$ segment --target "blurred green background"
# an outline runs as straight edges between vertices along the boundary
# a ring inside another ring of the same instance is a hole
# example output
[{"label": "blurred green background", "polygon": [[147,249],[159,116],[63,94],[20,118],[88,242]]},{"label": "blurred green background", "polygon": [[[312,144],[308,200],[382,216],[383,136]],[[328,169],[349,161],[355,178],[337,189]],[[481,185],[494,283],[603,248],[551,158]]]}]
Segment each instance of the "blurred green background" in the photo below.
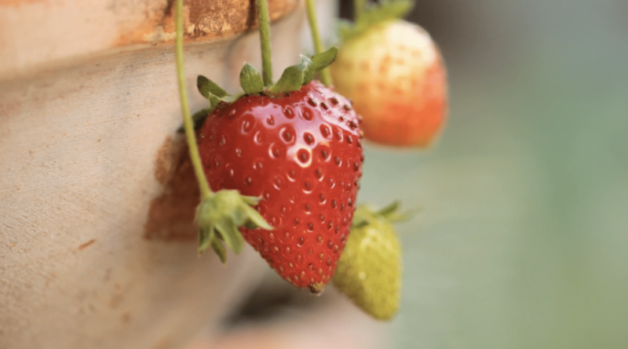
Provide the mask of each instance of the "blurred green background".
[{"label": "blurred green background", "polygon": [[[410,18],[427,28],[441,46],[449,70],[451,89],[451,111],[448,125],[439,143],[428,152],[409,151],[401,153],[374,146],[368,146],[360,201],[387,202],[400,197],[406,206],[421,208],[418,218],[399,227],[404,247],[404,297],[401,312],[393,324],[394,348],[628,348],[628,1],[624,0],[451,0],[447,1],[418,1]],[[351,17],[351,3],[342,1],[341,16]]]}]

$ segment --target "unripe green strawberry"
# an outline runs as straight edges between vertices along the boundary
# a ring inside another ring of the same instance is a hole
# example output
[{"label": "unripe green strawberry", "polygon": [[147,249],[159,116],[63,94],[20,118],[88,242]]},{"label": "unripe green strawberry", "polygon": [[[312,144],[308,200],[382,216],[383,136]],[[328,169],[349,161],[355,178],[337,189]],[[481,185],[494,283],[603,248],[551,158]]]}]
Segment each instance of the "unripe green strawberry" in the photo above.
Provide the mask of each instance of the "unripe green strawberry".
[{"label": "unripe green strawberry", "polygon": [[398,309],[401,295],[401,248],[393,226],[391,222],[391,215],[395,215],[396,203],[378,212],[374,212],[364,205],[360,205],[356,210],[353,225],[343,253],[339,261],[333,280],[334,286],[347,296],[359,307],[374,318],[381,320],[388,320],[392,318]]},{"label": "unripe green strawberry", "polygon": [[335,64],[330,67],[337,91],[354,101],[354,107],[357,113],[363,117],[363,130],[367,139],[384,144],[396,146],[414,146],[425,147],[429,145],[444,125],[448,106],[447,97],[446,71],[438,49],[427,32],[417,25],[401,20],[388,20],[369,25],[347,38],[340,50]]}]

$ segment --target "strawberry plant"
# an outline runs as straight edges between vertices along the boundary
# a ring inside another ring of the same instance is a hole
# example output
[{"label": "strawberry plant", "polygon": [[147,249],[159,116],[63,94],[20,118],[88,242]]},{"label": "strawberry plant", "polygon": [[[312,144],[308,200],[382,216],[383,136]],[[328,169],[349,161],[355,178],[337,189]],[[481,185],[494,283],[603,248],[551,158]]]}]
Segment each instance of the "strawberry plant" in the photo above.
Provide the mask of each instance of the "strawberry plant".
[{"label": "strawberry plant", "polygon": [[356,18],[354,23],[342,23],[340,34],[342,41],[337,61],[330,69],[338,92],[353,100],[355,109],[364,119],[362,127],[366,138],[377,143],[395,146],[411,146],[426,147],[431,143],[444,125],[448,106],[446,72],[440,52],[428,33],[417,25],[400,19],[412,8],[412,2],[408,0],[395,0],[381,1],[378,5],[364,6],[364,1],[355,1]]}]

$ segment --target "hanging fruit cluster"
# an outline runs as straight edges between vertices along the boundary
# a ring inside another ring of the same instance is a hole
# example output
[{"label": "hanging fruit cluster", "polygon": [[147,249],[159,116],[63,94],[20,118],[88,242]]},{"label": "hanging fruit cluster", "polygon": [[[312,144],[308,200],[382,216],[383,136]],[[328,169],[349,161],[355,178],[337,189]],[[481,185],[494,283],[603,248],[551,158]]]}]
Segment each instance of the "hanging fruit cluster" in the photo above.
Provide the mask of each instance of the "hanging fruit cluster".
[{"label": "hanging fruit cluster", "polygon": [[[249,64],[244,65],[240,74],[241,93],[231,95],[209,79],[199,75],[197,82],[199,92],[208,99],[209,106],[190,117],[183,68],[182,0],[176,0],[176,54],[180,96],[186,136],[201,195],[196,217],[199,228],[199,254],[211,247],[222,261],[226,263],[226,246],[236,253],[241,251],[246,240],[282,278],[295,285],[318,295],[330,281],[358,306],[377,319],[390,319],[397,312],[401,291],[401,249],[391,222],[407,218],[397,213],[397,202],[377,212],[356,202],[364,158],[362,142],[365,138],[391,145],[427,145],[442,125],[446,108],[444,74],[440,57],[426,34],[410,24],[396,20],[410,8],[406,1],[385,3],[375,7],[367,7],[353,26],[345,26],[342,32],[345,41],[339,52],[335,47],[324,51],[317,29],[313,0],[306,0],[310,25],[317,53],[286,69],[277,82],[273,82],[267,0],[257,0],[262,48],[262,74]],[[401,53],[406,51],[425,58],[419,64]],[[387,37],[405,33],[393,46],[387,47]],[[360,67],[365,63],[372,67],[360,74],[344,67]],[[400,80],[400,75],[413,79],[410,85]],[[337,89],[331,86],[333,75]]]}]

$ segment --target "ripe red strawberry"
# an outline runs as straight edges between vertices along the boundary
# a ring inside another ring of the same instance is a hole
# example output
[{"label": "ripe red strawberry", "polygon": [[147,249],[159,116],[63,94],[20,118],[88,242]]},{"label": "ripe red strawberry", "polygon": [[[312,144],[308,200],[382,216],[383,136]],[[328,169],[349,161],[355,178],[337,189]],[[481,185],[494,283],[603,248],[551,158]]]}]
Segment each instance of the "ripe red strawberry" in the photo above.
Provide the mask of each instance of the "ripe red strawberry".
[{"label": "ripe red strawberry", "polygon": [[409,10],[408,3],[403,1],[383,2],[380,6],[371,7],[362,17],[358,18],[354,27],[344,32],[345,41],[340,49],[336,63],[330,67],[337,91],[354,101],[356,112],[364,118],[363,129],[366,138],[375,142],[396,146],[414,146],[425,147],[429,145],[444,125],[448,106],[446,72],[439,50],[427,32],[417,25],[401,20],[391,19]]},{"label": "ripe red strawberry", "polygon": [[[249,64],[245,64],[240,74],[240,82],[244,92],[231,96],[209,79],[199,75],[197,82],[200,93],[208,99],[211,107],[196,113],[192,119],[187,109],[182,46],[182,0],[176,2],[177,18],[176,52],[180,92],[185,131],[190,149],[190,154],[201,192],[201,202],[197,209],[196,220],[199,226],[199,254],[211,247],[224,263],[226,259],[225,244],[236,253],[242,250],[244,240],[250,243],[280,275],[296,286],[320,293],[331,278],[350,231],[363,160],[358,117],[346,99],[312,79],[334,60],[338,51],[334,48],[301,59],[300,63],[286,69],[277,83],[273,83],[269,36],[270,32],[267,0],[257,0],[262,51],[262,75]],[[201,140],[196,141],[195,128]]]},{"label": "ripe red strawberry", "polygon": [[349,233],[354,211],[363,158],[358,118],[348,100],[314,80],[294,92],[275,94],[264,92],[242,97],[231,104],[220,102],[208,116],[199,132],[199,149],[206,174],[212,190],[234,189],[247,196],[257,196],[262,198],[257,207],[259,212],[274,229],[270,230],[241,228],[244,239],[256,249],[280,275],[297,287],[308,288],[314,292],[320,292],[333,274]]}]

